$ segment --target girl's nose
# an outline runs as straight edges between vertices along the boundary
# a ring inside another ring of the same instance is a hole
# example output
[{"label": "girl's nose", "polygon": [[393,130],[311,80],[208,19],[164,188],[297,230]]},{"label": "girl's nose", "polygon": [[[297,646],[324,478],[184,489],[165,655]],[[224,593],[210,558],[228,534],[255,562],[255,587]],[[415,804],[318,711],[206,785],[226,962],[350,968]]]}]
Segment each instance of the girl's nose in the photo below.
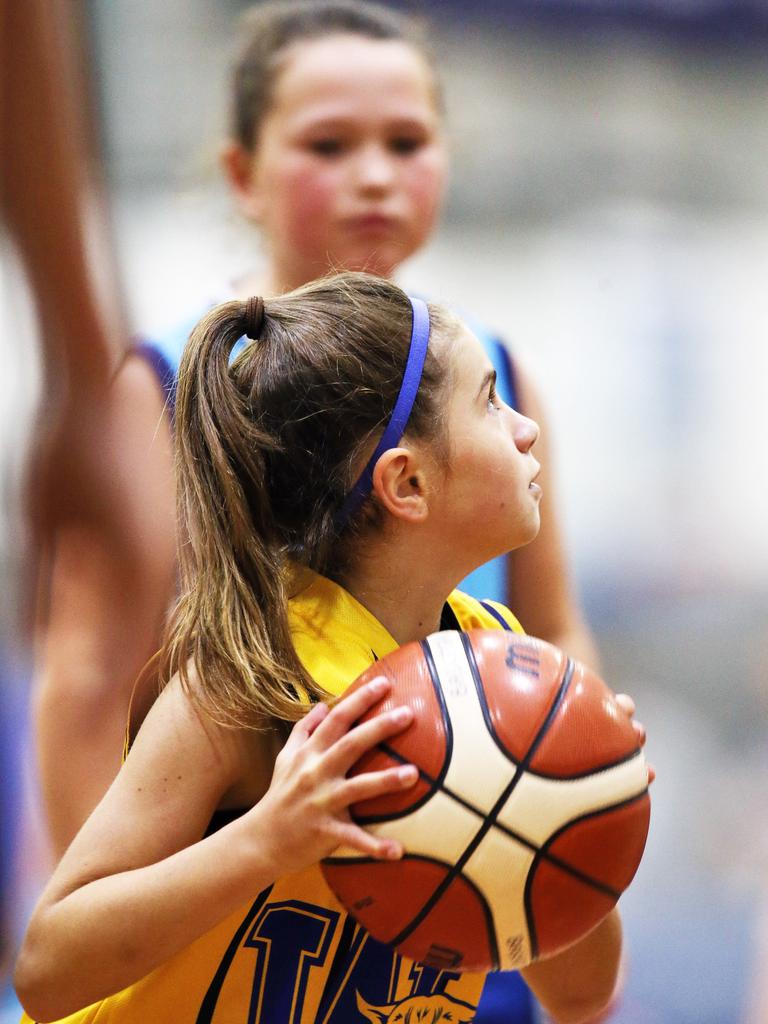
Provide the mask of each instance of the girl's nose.
[{"label": "girl's nose", "polygon": [[515,411],[514,437],[515,443],[519,451],[526,453],[531,449],[539,437],[540,429],[537,423],[533,420]]},{"label": "girl's nose", "polygon": [[394,174],[394,169],[391,155],[378,145],[365,146],[361,151],[357,163],[357,170],[358,184],[364,192],[372,191],[377,192],[384,191],[391,186]]}]

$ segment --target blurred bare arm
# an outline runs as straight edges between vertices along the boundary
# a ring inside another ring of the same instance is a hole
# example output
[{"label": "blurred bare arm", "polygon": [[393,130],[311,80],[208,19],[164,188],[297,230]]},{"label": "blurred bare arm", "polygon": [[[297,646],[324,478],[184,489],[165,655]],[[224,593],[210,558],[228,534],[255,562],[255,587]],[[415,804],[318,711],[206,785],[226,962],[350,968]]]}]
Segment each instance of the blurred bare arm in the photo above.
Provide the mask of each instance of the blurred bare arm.
[{"label": "blurred bare arm", "polygon": [[56,854],[62,852],[118,770],[131,689],[140,668],[157,647],[164,615],[174,587],[175,553],[169,432],[159,387],[150,368],[132,356],[114,379],[127,347],[127,331],[117,292],[105,211],[88,123],[89,99],[79,36],[81,8],[61,0],[0,0],[0,215],[23,261],[37,308],[44,377],[40,416],[28,481],[28,511],[33,530],[29,591],[39,596],[37,615],[38,662],[34,698],[42,787]]},{"label": "blurred bare arm", "polygon": [[22,259],[39,315],[45,391],[33,478],[34,496],[30,511],[41,541],[60,516],[93,500],[95,479],[100,475],[98,442],[108,383],[123,354],[127,339],[116,292],[106,222],[87,130],[88,96],[76,70],[81,61],[76,18],[78,8],[53,0],[30,0],[24,3],[0,0],[0,114],[0,213]]},{"label": "blurred bare arm", "polygon": [[[41,784],[55,856],[60,856],[113,780],[119,768],[131,692],[142,667],[159,646],[166,611],[174,594],[176,557],[170,432],[158,386],[151,368],[136,356],[130,357],[112,385],[108,430],[111,437],[103,472],[110,475],[111,500],[116,503],[114,515],[90,520],[79,518],[66,521],[56,532],[51,562],[49,591],[41,619],[38,664],[34,686],[34,717]],[[145,709],[156,689],[152,674],[142,679],[142,690],[133,701]]]},{"label": "blurred bare arm", "polygon": [[622,927],[618,909],[614,908],[601,924],[580,941],[554,957],[536,962],[522,970],[523,977],[556,1024],[598,1024],[604,1012],[611,1004],[619,978],[622,944]]},{"label": "blurred bare arm", "polygon": [[541,435],[533,451],[542,467],[539,479],[543,489],[540,532],[533,542],[508,555],[508,604],[518,617],[527,633],[544,639],[560,647],[568,654],[599,670],[599,656],[593,639],[581,611],[572,585],[558,520],[554,478],[545,415],[539,398],[529,378],[515,363],[521,410],[541,426]]}]

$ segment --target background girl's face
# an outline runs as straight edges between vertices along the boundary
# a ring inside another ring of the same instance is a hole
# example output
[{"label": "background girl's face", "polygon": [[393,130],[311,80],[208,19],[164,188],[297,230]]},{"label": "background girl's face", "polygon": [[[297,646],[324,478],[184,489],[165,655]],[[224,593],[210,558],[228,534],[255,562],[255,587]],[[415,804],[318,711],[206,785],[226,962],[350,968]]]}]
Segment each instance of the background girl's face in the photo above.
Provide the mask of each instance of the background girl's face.
[{"label": "background girl's face", "polygon": [[426,242],[437,216],[446,180],[446,159],[433,75],[424,58],[410,45],[397,41],[377,41],[354,35],[337,35],[296,44],[284,55],[284,66],[275,79],[271,108],[262,122],[254,153],[249,155],[239,189],[245,211],[262,225],[277,285],[290,288],[324,274],[330,269],[366,270],[386,277]]}]

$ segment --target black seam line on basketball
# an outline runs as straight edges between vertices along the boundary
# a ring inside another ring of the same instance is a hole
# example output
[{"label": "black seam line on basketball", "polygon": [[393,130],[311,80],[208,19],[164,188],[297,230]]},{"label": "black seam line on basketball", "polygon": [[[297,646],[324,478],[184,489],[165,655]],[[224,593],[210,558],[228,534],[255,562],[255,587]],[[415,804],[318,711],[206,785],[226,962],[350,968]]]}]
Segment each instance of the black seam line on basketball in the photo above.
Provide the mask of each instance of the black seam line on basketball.
[{"label": "black seam line on basketball", "polygon": [[592,776],[612,769],[629,762],[638,756],[642,752],[642,748],[639,744],[637,747],[628,753],[614,760],[597,765],[589,769],[571,774],[561,775],[533,770],[529,768],[527,769],[530,775],[540,778],[556,781],[574,781]]},{"label": "black seam line on basketball", "polygon": [[525,771],[530,771],[530,763],[549,729],[550,725],[557,714],[572,680],[576,664],[568,657],[561,684],[543,723],[533,740],[530,747],[520,763],[520,768]]},{"label": "black seam line on basketball", "polygon": [[426,641],[421,641],[420,646],[423,653],[440,711],[445,733],[446,748],[442,766],[436,781],[439,786],[447,774],[452,759],[453,745],[453,730],[451,721],[440,683],[439,677],[432,653]]},{"label": "black seam line on basketball", "polygon": [[404,941],[418,927],[455,879],[462,871],[464,866],[480,844],[485,836],[495,823],[495,819],[515,787],[522,772],[516,771],[514,776],[495,803],[489,814],[483,821],[472,840],[468,843],[461,855],[447,872],[444,878],[411,921],[400,933],[388,941],[393,945],[397,945]]},{"label": "black seam line on basketball", "polygon": [[[541,846],[503,823],[496,819],[494,827],[522,846],[565,871],[572,874],[581,880],[599,889],[604,889],[610,896],[615,892],[600,882],[548,851],[546,843]],[[440,791],[480,819],[485,817],[481,810],[447,787],[442,785]],[[400,814],[380,817],[375,821],[392,820],[396,817],[404,816],[409,812],[410,808]],[[377,822],[370,819],[355,818],[358,822],[368,824]],[[620,805],[611,805],[593,812],[598,814],[603,810],[611,810]],[[429,775],[419,770],[425,781],[431,782]],[[391,755],[396,757],[396,752],[392,751]],[[635,798],[630,798],[629,803]],[[407,763],[403,757],[403,763]],[[647,788],[642,792],[647,792]]]},{"label": "black seam line on basketball", "polygon": [[538,863],[534,858],[527,872],[523,893],[523,906],[528,932],[531,960],[537,960],[539,953],[539,945],[535,919],[533,912],[531,892],[534,878],[534,873],[533,869],[534,865]]},{"label": "black seam line on basketball", "polygon": [[467,634],[462,631],[460,638],[471,674],[486,727],[493,741],[502,754],[518,768],[521,763],[506,749],[495,731],[488,706],[473,648]]},{"label": "black seam line on basketball", "polygon": [[[483,911],[486,922],[491,953],[494,969],[499,967],[498,949],[492,911],[483,893],[469,877],[462,875],[462,880],[476,895]],[[324,859],[323,863],[338,866],[387,863],[366,855],[359,857],[350,856],[330,857]],[[404,853],[402,860],[425,862],[450,870],[451,866],[448,862],[428,855]],[[387,945],[395,946],[399,940],[397,938],[383,940]]]},{"label": "black seam line on basketball", "polygon": [[[560,836],[574,826],[591,819],[626,808],[640,801],[648,795],[649,790],[647,786],[639,792],[618,802],[595,809],[578,816],[565,823],[549,836],[546,841],[537,852],[537,858],[542,859],[551,859],[555,862],[561,860],[555,855],[551,854],[550,847]],[[585,875],[584,879],[587,883],[612,895],[618,899],[621,893],[589,876]],[[569,866],[571,873],[580,873],[578,869],[574,868],[563,861],[562,864]]]},{"label": "black seam line on basketball", "polygon": [[512,779],[502,792],[474,836],[449,872],[410,923],[399,935],[391,940],[391,944],[398,944],[408,937],[424,919],[463,868],[490,829],[496,824],[496,819],[522,777],[528,762],[534,755],[539,744],[545,735],[561,703],[573,677],[574,665],[572,660],[568,659],[562,681],[548,713],[523,760],[516,770]]},{"label": "black seam line on basketball", "polygon": [[528,872],[533,872],[535,865],[544,859],[577,878],[585,884],[605,894],[617,901],[621,895],[620,891],[582,871],[551,852],[550,847],[559,837],[573,827],[587,820],[622,809],[640,801],[649,793],[647,785],[642,791],[621,801],[589,811],[565,823],[549,836],[544,844],[539,848]]},{"label": "black seam line on basketball", "polygon": [[[422,769],[416,765],[420,779],[428,784],[429,788],[417,801],[410,803],[401,810],[383,814],[365,815],[353,814],[355,823],[363,825],[376,824],[400,819],[409,815],[424,805],[434,794],[438,789],[452,795],[442,784],[442,782],[435,779]],[[412,765],[411,761],[386,743],[382,742],[376,745],[377,749],[402,765]],[[439,775],[439,780],[444,779],[447,768]],[[476,809],[472,808],[477,813]]]},{"label": "black seam line on basketball", "polygon": [[[535,854],[589,885],[606,893],[618,897],[612,889],[573,866],[548,850],[547,843],[541,846],[496,819],[494,827]],[[425,797],[416,804],[410,805],[402,811],[387,815],[367,816],[356,816],[355,821],[360,824],[374,824],[405,817],[422,804],[438,790],[480,819],[485,817],[484,813],[478,808],[445,785],[436,786],[435,779],[418,767],[419,775],[431,788]],[[380,744],[379,748],[395,760],[405,764],[409,763],[406,758],[385,744]],[[623,805],[620,803],[596,809],[593,814],[599,814],[606,810],[612,810]],[[641,792],[623,802],[629,804],[649,791],[646,786]],[[361,862],[360,858],[348,858],[349,863]],[[578,817],[562,827],[566,828],[575,821],[583,820]],[[339,859],[329,859],[328,862],[339,863]]]},{"label": "black seam line on basketball", "polygon": [[[638,746],[628,753],[612,761],[602,763],[583,771],[565,774],[559,774],[532,769],[529,764],[525,770],[530,776],[551,781],[565,782],[574,781],[593,776],[602,772],[611,770],[629,762],[642,753],[642,747]],[[524,762],[518,762],[507,753],[508,758],[515,766]]]},{"label": "black seam line on basketball", "polygon": [[[453,746],[453,734],[450,719],[439,682],[439,678],[432,654],[427,645],[422,641],[421,646],[440,711],[446,739],[446,751],[440,773],[436,779],[419,769],[419,775],[431,786],[424,795],[405,809],[387,814],[367,815],[354,815],[355,822],[364,825],[396,820],[420,808],[432,797],[435,790],[441,787],[450,765]],[[375,748],[403,764],[412,764],[409,760],[398,753],[386,743],[378,743]]]},{"label": "black seam line on basketball", "polygon": [[[430,787],[427,793],[416,802],[400,810],[386,814],[370,815],[355,815],[355,822],[363,824],[375,824],[399,819],[408,815],[414,810],[422,806],[438,789],[479,817],[484,817],[484,813],[469,801],[462,797],[444,784],[444,772],[439,780],[433,777],[416,764],[419,777]],[[528,767],[526,772],[533,777],[562,782],[576,781],[619,766],[632,760],[641,754],[643,750],[639,748],[627,756],[602,766],[598,766],[594,770],[567,776],[551,775],[535,771]],[[375,748],[402,765],[413,765],[411,761],[385,742],[379,742]],[[514,838],[519,838],[516,834],[497,822],[497,826]],[[528,845],[528,841],[520,837],[520,841]],[[517,763],[512,759],[513,764]]]},{"label": "black seam line on basketball", "polygon": [[272,891],[273,886],[269,886],[258,895],[234,935],[222,958],[201,1004],[196,1020],[196,1024],[212,1024],[214,1014],[220,993],[228,972],[245,934]]},{"label": "black seam line on basketball", "polygon": [[542,861],[552,862],[563,868],[589,886],[609,896],[616,903],[622,893],[588,876],[579,877],[583,874],[566,862],[558,863],[559,858],[549,852],[549,845],[571,827],[585,820],[632,805],[648,795],[647,785],[642,791],[622,801],[584,814],[566,823],[550,836],[536,854],[529,868],[524,889],[524,906],[531,944],[532,958],[538,957],[538,940],[536,936],[535,924],[531,902],[531,892],[538,864]]},{"label": "black seam line on basketball", "polygon": [[[562,775],[537,771],[527,767],[526,772],[532,777],[561,782],[577,781],[615,768],[630,762],[642,753],[643,748],[639,747],[626,755],[613,761],[604,763],[596,766],[592,769],[572,774]],[[403,764],[412,764],[409,760],[388,745],[384,742],[377,744],[377,749]],[[455,794],[441,783],[436,783],[432,776],[419,768],[419,776],[426,782],[441,789],[449,795],[461,802],[462,798]],[[390,815],[365,819],[370,822],[388,820],[401,816],[401,812]],[[509,761],[517,767],[522,763],[509,756]],[[466,805],[473,809],[470,803]]]},{"label": "black seam line on basketball", "polygon": [[523,769],[533,775],[541,774],[530,770],[530,763],[558,711],[573,677],[575,665],[572,659],[567,659],[559,688],[544,720],[525,755],[518,761],[503,745],[495,730],[493,725],[473,647],[466,633],[461,633],[461,641],[474,683],[486,726],[495,743],[508,760],[517,766],[518,772]]},{"label": "black seam line on basketball", "polygon": [[[535,771],[530,768],[530,762],[536,749],[546,733],[571,681],[575,666],[571,658],[567,660],[559,690],[543,724],[533,741],[531,747],[522,760],[516,759],[506,748],[498,736],[493,725],[473,647],[466,633],[461,633],[461,639],[467,661],[474,683],[486,726],[495,744],[508,760],[519,768],[524,768],[530,775],[550,779],[561,779],[561,776]],[[616,766],[636,755],[639,747],[628,756],[585,772],[567,777],[577,779]]]}]

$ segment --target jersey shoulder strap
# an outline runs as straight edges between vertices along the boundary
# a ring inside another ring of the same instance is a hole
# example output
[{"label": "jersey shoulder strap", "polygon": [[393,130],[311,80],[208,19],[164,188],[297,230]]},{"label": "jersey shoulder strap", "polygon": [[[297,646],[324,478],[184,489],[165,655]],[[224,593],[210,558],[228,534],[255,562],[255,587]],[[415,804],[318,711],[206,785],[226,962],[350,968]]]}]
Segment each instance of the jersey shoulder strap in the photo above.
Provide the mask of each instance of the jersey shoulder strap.
[{"label": "jersey shoulder strap", "polygon": [[479,600],[460,590],[454,590],[448,598],[448,603],[456,618],[457,623],[462,630],[477,628],[494,629],[503,629],[522,634],[524,630],[512,612],[502,604],[494,600],[487,599]]},{"label": "jersey shoulder strap", "polygon": [[[201,318],[216,304],[226,300],[230,296],[223,295],[200,306],[190,315],[170,329],[151,337],[140,337],[134,345],[133,351],[149,363],[156,375],[172,415],[174,411],[179,369],[183,353],[191,333]],[[239,352],[245,343],[245,338],[236,343],[232,353],[232,358]]]}]

